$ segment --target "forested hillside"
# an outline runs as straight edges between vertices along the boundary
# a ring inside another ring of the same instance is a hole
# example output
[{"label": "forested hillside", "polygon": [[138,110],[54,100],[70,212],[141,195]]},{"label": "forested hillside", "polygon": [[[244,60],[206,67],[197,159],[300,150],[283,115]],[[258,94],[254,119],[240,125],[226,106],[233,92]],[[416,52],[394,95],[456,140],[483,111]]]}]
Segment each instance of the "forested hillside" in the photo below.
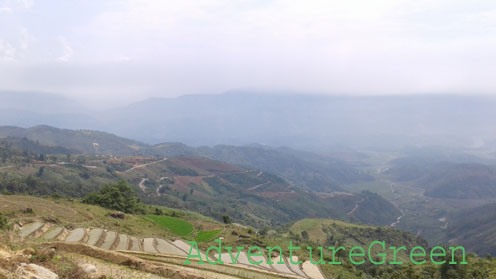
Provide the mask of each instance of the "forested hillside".
[{"label": "forested hillside", "polygon": [[88,193],[95,191],[106,184],[123,179],[129,182],[135,189],[142,200],[147,203],[197,211],[220,220],[226,215],[233,221],[258,227],[279,225],[306,217],[334,218],[362,223],[385,225],[392,223],[399,214],[398,210],[386,200],[377,195],[367,192],[354,194],[350,193],[314,193],[287,182],[283,178],[265,171],[244,168],[201,157],[184,157],[168,158],[145,156],[114,157],[92,155],[31,153],[5,143],[0,152],[5,160],[0,165],[0,190],[9,193],[25,193],[37,195],[58,195],[74,197],[82,197]]}]

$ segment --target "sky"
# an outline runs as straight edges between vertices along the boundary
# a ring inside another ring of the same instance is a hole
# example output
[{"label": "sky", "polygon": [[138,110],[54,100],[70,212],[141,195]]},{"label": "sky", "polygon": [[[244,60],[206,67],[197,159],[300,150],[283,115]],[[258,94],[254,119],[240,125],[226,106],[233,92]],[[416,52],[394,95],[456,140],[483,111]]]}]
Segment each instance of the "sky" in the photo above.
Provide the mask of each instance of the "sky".
[{"label": "sky", "polygon": [[0,90],[49,91],[91,103],[117,104],[153,97],[173,97],[188,94],[213,94],[235,89],[304,93],[369,95],[433,93],[496,94],[496,1],[461,0],[321,0],[296,1],[288,0],[109,0],[104,1],[0,0]]}]

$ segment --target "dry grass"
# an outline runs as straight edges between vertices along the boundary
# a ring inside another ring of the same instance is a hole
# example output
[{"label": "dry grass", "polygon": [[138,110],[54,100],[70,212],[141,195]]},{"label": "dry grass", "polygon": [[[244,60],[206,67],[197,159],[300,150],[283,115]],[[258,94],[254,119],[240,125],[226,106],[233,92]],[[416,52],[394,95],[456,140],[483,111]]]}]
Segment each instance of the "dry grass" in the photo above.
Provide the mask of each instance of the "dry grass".
[{"label": "dry grass", "polygon": [[[77,223],[86,222],[92,219],[91,213],[77,210],[71,206],[62,204],[46,199],[42,199],[30,196],[12,195],[5,196],[0,194],[0,212],[10,216],[18,217],[18,219],[30,219],[35,215],[42,216],[46,218],[58,219],[62,222],[66,222]],[[31,208],[34,214],[25,213],[26,208]]]},{"label": "dry grass", "polygon": [[21,264],[22,263],[30,263],[42,266],[58,274],[60,279],[89,279],[88,275],[78,266],[72,257],[68,257],[61,254],[54,250],[46,249],[46,248],[38,250],[37,249],[27,248],[29,249],[14,251],[1,249],[5,254],[9,254],[9,258],[0,257],[0,270],[3,270],[11,274],[15,274],[16,271]]}]

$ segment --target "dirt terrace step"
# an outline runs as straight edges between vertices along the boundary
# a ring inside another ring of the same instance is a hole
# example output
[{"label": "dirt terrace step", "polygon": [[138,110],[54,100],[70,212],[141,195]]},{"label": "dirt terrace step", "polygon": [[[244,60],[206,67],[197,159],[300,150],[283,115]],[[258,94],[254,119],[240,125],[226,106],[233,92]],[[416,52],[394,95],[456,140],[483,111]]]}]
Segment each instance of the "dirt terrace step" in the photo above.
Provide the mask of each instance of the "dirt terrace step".
[{"label": "dirt terrace step", "polygon": [[73,243],[82,241],[84,238],[86,234],[86,229],[82,228],[77,228],[72,231],[71,231],[65,240],[65,242],[69,243]]},{"label": "dirt terrace step", "polygon": [[118,250],[128,250],[129,244],[129,237],[127,235],[123,234],[119,234],[118,242],[119,240],[119,242],[115,249]]},{"label": "dirt terrace step", "polygon": [[20,230],[19,235],[24,238],[29,236],[41,228],[44,224],[41,222],[36,222],[28,224],[27,224],[21,227]]},{"label": "dirt terrace step", "polygon": [[142,251],[139,241],[136,237],[129,237],[130,241],[130,245],[129,250],[132,251]]},{"label": "dirt terrace step", "polygon": [[156,248],[160,254],[165,254],[180,255],[187,256],[187,252],[184,251],[178,248],[178,247],[167,241],[162,239],[156,238]]},{"label": "dirt terrace step", "polygon": [[102,236],[103,234],[103,229],[99,228],[94,228],[89,231],[87,244],[92,246],[96,246],[96,245]]},{"label": "dirt terrace step", "polygon": [[105,249],[110,250],[112,246],[115,242],[117,238],[117,233],[112,231],[107,231],[109,232],[106,232],[105,238],[101,247],[101,248]]},{"label": "dirt terrace step", "polygon": [[143,251],[147,253],[158,253],[158,252],[155,248],[154,242],[155,242],[154,238],[145,238],[142,240],[143,246]]},{"label": "dirt terrace step", "polygon": [[63,227],[52,227],[43,235],[43,239],[46,240],[52,240],[54,239],[62,233],[64,229]]}]

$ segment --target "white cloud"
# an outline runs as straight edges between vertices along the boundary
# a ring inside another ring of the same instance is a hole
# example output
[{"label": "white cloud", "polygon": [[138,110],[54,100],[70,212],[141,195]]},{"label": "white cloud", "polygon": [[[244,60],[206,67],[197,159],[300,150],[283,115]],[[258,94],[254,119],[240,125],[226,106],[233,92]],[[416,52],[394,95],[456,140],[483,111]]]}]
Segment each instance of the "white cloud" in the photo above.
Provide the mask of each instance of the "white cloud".
[{"label": "white cloud", "polygon": [[130,57],[126,56],[121,56],[117,58],[117,61],[122,62],[128,62],[132,60]]},{"label": "white cloud", "polygon": [[[81,9],[55,2],[46,2],[42,5],[23,4],[17,0],[8,0],[15,16],[1,17],[11,21],[0,22],[0,37],[3,41],[3,57],[13,57],[23,61],[19,71],[29,72],[29,76],[36,76],[35,71],[43,72],[46,83],[37,83],[31,78],[16,81],[20,86],[28,82],[41,89],[69,92],[82,91],[117,95],[126,90],[138,98],[139,92],[164,92],[168,94],[209,93],[244,87],[281,90],[360,94],[375,93],[454,92],[496,93],[496,83],[492,75],[496,70],[496,37],[495,18],[496,4],[494,0],[467,1],[463,0],[317,0],[301,1],[279,0],[134,0],[81,2]],[[59,76],[58,71],[64,71],[65,81],[49,79]],[[31,7],[31,11],[18,12],[19,7]],[[0,71],[0,84],[6,80]],[[44,17],[35,16],[41,9]],[[25,32],[16,32],[25,25]],[[73,46],[77,46],[75,57]],[[84,85],[80,80],[84,75]]]},{"label": "white cloud", "polygon": [[32,8],[33,7],[35,3],[34,4],[34,0],[11,0],[11,2],[13,2],[17,4],[22,6],[23,8],[28,9]]},{"label": "white cloud", "polygon": [[486,11],[483,11],[475,14],[471,14],[466,16],[466,19],[469,24],[476,24],[481,27],[481,31],[494,30],[492,31],[496,30],[496,9],[492,10]]},{"label": "white cloud", "polygon": [[19,43],[20,49],[26,51],[29,47],[31,43],[32,42],[36,39],[34,37],[25,27],[21,27],[20,30],[20,36]]},{"label": "white cloud", "polygon": [[4,13],[8,14],[6,13],[12,13],[12,9],[8,7],[0,7],[0,14]]},{"label": "white cloud", "polygon": [[[34,0],[2,0],[4,1],[0,1],[0,5],[1,4],[11,12],[13,8],[18,8],[29,9],[33,8],[35,4]],[[0,7],[0,13],[1,11],[2,7],[1,9]]]},{"label": "white cloud", "polygon": [[15,61],[16,59],[16,50],[11,44],[0,39],[0,60],[7,61]]},{"label": "white cloud", "polygon": [[[193,0],[163,1],[129,0],[126,4],[97,16],[86,31],[87,38],[94,42],[88,50],[87,58],[103,61],[118,49],[132,56],[134,62],[155,65],[167,72],[181,72],[198,80],[198,91],[202,91],[202,87],[220,91],[239,86],[333,92],[383,92],[390,93],[424,91],[446,91],[473,88],[478,91],[496,90],[493,80],[482,80],[483,74],[476,81],[470,80],[479,72],[493,72],[495,66],[478,63],[480,55],[495,54],[496,42],[488,36],[495,33],[477,34],[482,24],[474,21],[468,24],[465,18],[485,10],[490,1],[480,1],[476,4],[453,0],[428,1],[424,0],[331,1],[327,0],[301,1],[276,0],[272,1]],[[176,80],[179,89],[184,79]],[[157,80],[157,87],[165,86]],[[206,80],[201,76],[212,76]]]},{"label": "white cloud", "polygon": [[66,62],[70,61],[72,57],[74,52],[71,46],[66,38],[62,36],[59,36],[58,41],[62,47],[63,54],[56,59],[61,62]]}]

